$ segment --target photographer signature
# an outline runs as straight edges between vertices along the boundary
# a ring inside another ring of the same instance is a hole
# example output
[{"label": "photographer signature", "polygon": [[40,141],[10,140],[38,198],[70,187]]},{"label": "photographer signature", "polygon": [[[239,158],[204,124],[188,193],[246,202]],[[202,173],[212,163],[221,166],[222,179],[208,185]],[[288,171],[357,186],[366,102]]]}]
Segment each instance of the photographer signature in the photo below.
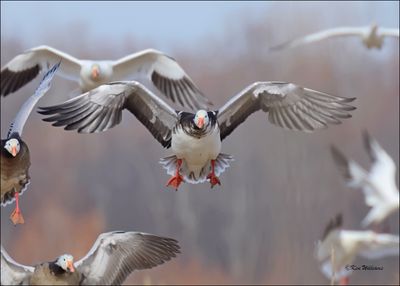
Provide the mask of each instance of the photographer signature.
[{"label": "photographer signature", "polygon": [[348,271],[355,271],[362,270],[367,271],[372,270],[370,271],[377,270],[383,270],[383,266],[367,265],[357,265],[351,264],[353,265],[346,265],[345,268]]}]

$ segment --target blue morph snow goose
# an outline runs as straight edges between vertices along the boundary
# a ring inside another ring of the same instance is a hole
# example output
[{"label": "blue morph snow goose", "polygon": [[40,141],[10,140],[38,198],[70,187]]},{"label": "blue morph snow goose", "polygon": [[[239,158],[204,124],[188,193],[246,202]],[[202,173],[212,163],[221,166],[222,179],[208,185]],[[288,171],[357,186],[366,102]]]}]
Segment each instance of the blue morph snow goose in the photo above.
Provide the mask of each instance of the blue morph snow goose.
[{"label": "blue morph snow goose", "polygon": [[191,109],[207,108],[211,103],[202,93],[178,63],[171,57],[159,51],[152,49],[148,49],[128,55],[120,59],[114,61],[110,60],[84,60],[78,59],[68,54],[48,46],[40,46],[28,50],[14,58],[1,69],[1,95],[5,96],[17,90],[35,78],[41,70],[57,62],[61,59],[63,63],[58,74],[67,79],[79,82],[80,88],[79,94],[86,92],[103,84],[119,80],[142,80],[145,85],[153,88],[153,86],[171,100]]},{"label": "blue morph snow goose", "polygon": [[375,48],[379,49],[382,47],[383,43],[385,37],[392,37],[399,38],[399,29],[379,27],[377,24],[371,24],[373,25],[362,27],[340,27],[324,30],[305,36],[301,38],[289,41],[269,48],[271,51],[297,47],[297,46],[306,45],[315,42],[321,41],[330,38],[334,37],[355,36],[361,37],[363,43],[368,49]]},{"label": "blue morph snow goose", "polygon": [[220,183],[218,176],[228,167],[232,157],[226,154],[221,153],[221,141],[225,138],[252,113],[261,110],[268,113],[268,117],[270,122],[284,128],[309,132],[325,127],[329,124],[337,124],[341,123],[340,119],[352,117],[349,113],[354,107],[347,104],[355,99],[329,95],[290,83],[280,82],[257,82],[249,86],[239,93],[218,110],[208,111],[201,109],[194,113],[179,111],[174,110],[140,83],[133,81],[129,82],[116,82],[104,85],[59,105],[41,108],[40,114],[51,115],[43,120],[53,122],[53,126],[64,126],[68,130],[76,129],[81,133],[88,133],[104,131],[116,125],[121,121],[122,110],[127,109],[136,116],[162,145],[167,148],[171,147],[173,155],[161,160],[162,164],[172,176],[167,185],[177,188],[183,180],[194,184],[203,182],[209,179],[212,186]]},{"label": "blue morph snow goose", "polygon": [[136,232],[115,231],[101,234],[85,257],[74,263],[73,255],[67,254],[62,255],[53,261],[39,264],[34,267],[22,265],[14,261],[1,246],[1,285],[121,285],[132,271],[152,268],[172,259],[180,252],[178,242],[174,239],[156,236],[151,234]]},{"label": "blue morph snow goose", "polygon": [[10,218],[14,224],[25,223],[19,207],[19,195],[25,191],[30,180],[29,171],[30,163],[30,155],[28,146],[21,138],[24,125],[32,110],[38,101],[49,89],[51,81],[59,67],[60,63],[59,63],[54,66],[46,73],[34,94],[23,104],[11,125],[6,139],[1,139],[1,205],[4,206],[16,200],[16,208],[12,213]]}]

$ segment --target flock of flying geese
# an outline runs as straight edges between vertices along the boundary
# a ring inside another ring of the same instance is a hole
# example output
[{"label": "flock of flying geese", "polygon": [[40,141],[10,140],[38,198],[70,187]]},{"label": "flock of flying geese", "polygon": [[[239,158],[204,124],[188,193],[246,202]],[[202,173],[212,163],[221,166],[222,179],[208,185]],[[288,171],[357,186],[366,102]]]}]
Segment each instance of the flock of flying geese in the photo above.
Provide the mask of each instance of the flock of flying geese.
[{"label": "flock of flying geese", "polygon": [[[260,110],[267,113],[269,122],[286,129],[309,132],[321,129],[351,117],[350,112],[356,108],[349,104],[355,99],[335,96],[286,82],[256,82],[246,87],[218,109],[212,107],[212,103],[200,90],[175,59],[161,52],[151,49],[132,54],[115,61],[103,61],[81,60],[48,46],[41,46],[29,50],[15,57],[1,69],[1,95],[5,96],[16,91],[37,77],[40,72],[47,71],[35,92],[22,106],[11,124],[6,138],[1,140],[1,206],[15,202],[16,206],[10,217],[14,224],[25,223],[19,205],[19,198],[30,182],[29,168],[31,164],[28,145],[22,138],[22,131],[26,121],[36,104],[47,92],[55,75],[79,82],[79,88],[71,92],[72,98],[61,104],[40,108],[40,113],[46,116],[43,120],[80,133],[93,133],[105,131],[119,124],[125,109],[132,113],[164,148],[170,148],[172,154],[159,161],[171,177],[165,184],[177,190],[183,182],[193,184],[209,182],[212,187],[222,184],[219,177],[229,166],[234,157],[221,152],[221,142],[253,113]],[[132,271],[157,266],[176,256],[180,248],[176,240],[144,233],[116,231],[101,234],[85,257],[75,263],[71,255],[65,254],[52,261],[30,267],[15,262],[1,246],[1,285],[22,285],[62,284],[66,285],[121,284]],[[334,146],[332,150],[335,159],[351,187],[362,188],[366,202],[372,209],[363,222],[363,226],[380,222],[399,207],[399,193],[395,183],[395,164],[377,142],[366,135],[368,150],[374,162],[370,172],[366,172],[354,162],[346,159]],[[399,252],[399,236],[368,231],[355,231],[339,230],[342,220],[339,216],[330,222],[318,247],[317,257],[323,264],[322,270],[330,277],[344,278],[350,273],[343,270],[344,265],[351,262],[357,254],[363,253],[366,257],[376,257]],[[368,47],[381,47],[384,35],[399,36],[399,30],[382,29],[374,25],[369,28],[340,28],[315,34],[278,47],[290,47],[341,34],[360,34]],[[176,109],[164,101],[164,97],[180,107]],[[333,247],[336,259],[330,259]]]}]

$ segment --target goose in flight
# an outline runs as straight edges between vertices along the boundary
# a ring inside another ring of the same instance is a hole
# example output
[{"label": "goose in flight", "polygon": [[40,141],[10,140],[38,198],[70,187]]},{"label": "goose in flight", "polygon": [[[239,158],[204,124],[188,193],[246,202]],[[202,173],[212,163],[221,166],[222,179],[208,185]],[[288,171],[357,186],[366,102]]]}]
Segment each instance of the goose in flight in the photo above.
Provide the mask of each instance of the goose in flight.
[{"label": "goose in flight", "polygon": [[180,252],[178,242],[174,239],[156,236],[151,234],[136,232],[115,231],[101,234],[85,257],[75,262],[72,255],[66,254],[59,256],[56,260],[39,264],[34,267],[30,266],[26,266],[15,262],[1,246],[1,285],[121,285],[132,271],[152,268],[172,259]]},{"label": "goose in flight", "polygon": [[362,231],[346,230],[342,229],[342,217],[340,214],[330,221],[325,230],[321,241],[318,241],[315,254],[318,261],[321,262],[321,271],[328,279],[332,279],[332,276],[343,285],[347,285],[349,281],[348,277],[352,272],[352,266],[354,261],[357,256],[361,256],[368,259],[377,259],[389,256],[399,256],[399,236],[385,233],[378,233],[371,231]]},{"label": "goose in flight", "polygon": [[38,101],[49,89],[51,81],[60,65],[60,62],[54,66],[46,73],[34,94],[23,104],[11,125],[6,139],[1,139],[1,205],[4,206],[11,203],[15,200],[16,206],[10,217],[14,224],[22,224],[24,221],[19,205],[19,197],[26,189],[30,181],[29,168],[31,164],[30,159],[30,154],[28,146],[21,138],[24,125],[32,110]]},{"label": "goose in flight", "polygon": [[58,74],[67,79],[79,82],[80,90],[79,94],[86,92],[103,84],[119,80],[143,80],[145,85],[157,89],[173,102],[177,102],[183,107],[187,107],[191,109],[206,108],[212,104],[202,93],[178,63],[171,57],[159,51],[152,49],[144,50],[124,57],[116,61],[106,60],[99,61],[85,60],[78,59],[70,55],[49,46],[40,46],[28,50],[14,58],[1,69],[1,95],[5,96],[17,90],[35,78],[41,70],[46,68],[62,60],[62,65]]},{"label": "goose in flight", "polygon": [[379,144],[375,139],[371,138],[366,131],[363,135],[366,149],[372,161],[372,165],[369,171],[365,170],[354,161],[346,158],[336,147],[332,146],[332,153],[334,160],[346,181],[348,186],[353,188],[362,189],[365,199],[365,203],[372,208],[363,220],[361,224],[365,228],[372,223],[377,224],[381,222],[392,213],[399,209],[399,190],[396,184],[396,166],[393,160]]},{"label": "goose in flight", "polygon": [[341,27],[325,30],[308,35],[301,38],[289,41],[276,46],[270,47],[270,51],[278,50],[295,47],[308,44],[315,42],[321,41],[332,37],[353,36],[361,37],[363,43],[368,49],[375,48],[379,49],[382,47],[383,43],[385,37],[394,37],[399,38],[399,29],[391,28],[378,27],[375,23],[370,26],[360,27]]},{"label": "goose in flight", "polygon": [[66,131],[76,129],[81,133],[90,133],[104,131],[120,123],[123,109],[126,109],[135,115],[138,119],[164,147],[172,149],[173,155],[159,161],[172,177],[166,185],[177,189],[182,181],[194,184],[209,180],[212,187],[220,182],[218,177],[228,166],[233,157],[221,152],[221,142],[252,113],[261,110],[268,113],[268,118],[270,122],[283,128],[308,132],[327,127],[327,125],[341,123],[340,119],[352,117],[348,112],[356,108],[347,104],[355,98],[344,98],[330,95],[293,84],[284,82],[256,82],[247,87],[235,96],[219,109],[214,111],[208,111],[201,109],[194,113],[179,111],[173,109],[140,83],[133,81],[128,82],[115,82],[103,85],[89,92],[58,105],[47,107],[41,107],[40,113],[46,115],[52,115],[42,120],[52,122],[54,126],[65,126]]}]

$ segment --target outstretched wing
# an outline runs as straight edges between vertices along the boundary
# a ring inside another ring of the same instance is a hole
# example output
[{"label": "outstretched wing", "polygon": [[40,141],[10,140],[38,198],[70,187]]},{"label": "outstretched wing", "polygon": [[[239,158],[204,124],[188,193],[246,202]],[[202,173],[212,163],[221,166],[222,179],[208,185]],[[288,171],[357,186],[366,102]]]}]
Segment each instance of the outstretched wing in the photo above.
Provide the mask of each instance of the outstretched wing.
[{"label": "outstretched wing", "polygon": [[378,33],[383,36],[388,36],[395,37],[399,38],[399,29],[391,28],[383,28],[379,27],[378,29]]},{"label": "outstretched wing", "polygon": [[356,108],[347,104],[356,98],[345,98],[331,95],[299,86],[292,83],[278,82],[258,82],[251,85],[242,91],[226,103],[218,112],[218,120],[221,131],[221,141],[227,136],[251,114],[260,109],[268,113],[268,118],[270,122],[283,128],[308,132],[327,127],[328,124],[337,124],[341,123],[340,119],[352,117],[348,112]]},{"label": "outstretched wing", "polygon": [[121,285],[128,275],[135,270],[148,269],[164,263],[174,257],[180,252],[178,243],[175,239],[161,237],[149,234],[136,232],[115,232],[104,233],[100,235],[87,255],[83,258],[75,263],[76,269],[84,275],[82,285]]},{"label": "outstretched wing", "polygon": [[27,281],[29,277],[34,271],[33,267],[23,265],[16,262],[11,258],[1,245],[1,285],[22,285]]},{"label": "outstretched wing", "polygon": [[28,83],[36,77],[42,69],[47,69],[56,64],[61,60],[64,63],[60,69],[59,75],[71,80],[79,81],[81,66],[79,60],[67,54],[48,46],[40,46],[28,50],[22,54],[15,57],[1,69],[1,82],[0,95],[5,96],[16,91]]},{"label": "outstretched wing", "polygon": [[116,80],[133,80],[132,75],[139,74],[145,78],[167,97],[174,102],[179,102],[180,106],[188,107],[192,109],[206,109],[212,104],[203,94],[175,59],[159,51],[151,49],[149,49],[129,55],[117,61],[113,64],[113,78]]},{"label": "outstretched wing", "polygon": [[287,48],[292,48],[297,46],[304,45],[323,40],[329,38],[333,37],[346,36],[362,36],[369,31],[370,27],[340,27],[331,29],[324,30],[311,34],[307,35],[303,37],[280,44],[269,48],[270,51],[279,50]]},{"label": "outstretched wing", "polygon": [[53,122],[53,126],[65,126],[65,130],[73,130],[77,129],[79,133],[91,133],[104,131],[120,123],[122,116],[122,111],[126,108],[137,117],[160,143],[165,147],[169,147],[171,139],[171,129],[175,124],[177,120],[177,112],[141,84],[132,80],[131,82],[115,82],[102,85],[88,92],[67,101],[59,105],[47,107],[41,107],[40,113],[46,115],[53,115],[42,120],[46,121]]},{"label": "outstretched wing", "polygon": [[51,85],[51,82],[56,72],[59,67],[61,62],[56,63],[44,76],[38,87],[33,95],[27,99],[20,109],[15,118],[13,122],[11,123],[7,137],[14,133],[19,133],[17,134],[22,135],[23,128],[32,110],[36,104],[40,99],[49,89]]}]

